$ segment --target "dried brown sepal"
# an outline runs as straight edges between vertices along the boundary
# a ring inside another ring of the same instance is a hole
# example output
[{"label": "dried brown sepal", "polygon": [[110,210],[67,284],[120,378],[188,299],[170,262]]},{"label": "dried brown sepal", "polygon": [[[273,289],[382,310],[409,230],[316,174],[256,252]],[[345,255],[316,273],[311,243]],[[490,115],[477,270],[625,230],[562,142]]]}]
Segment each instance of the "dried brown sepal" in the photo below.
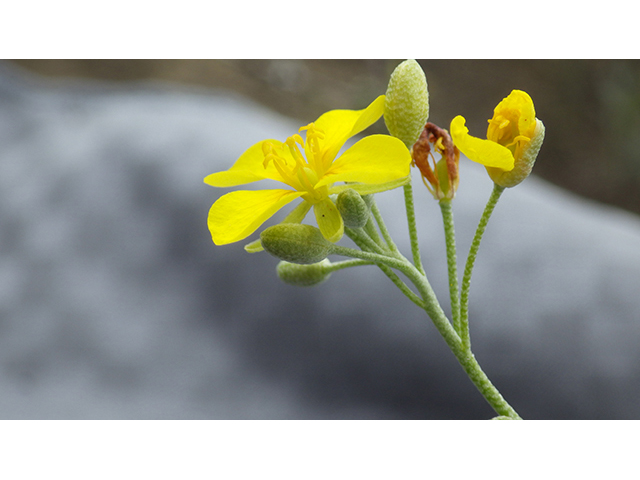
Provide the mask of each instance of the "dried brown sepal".
[{"label": "dried brown sepal", "polygon": [[[460,152],[454,144],[447,130],[441,128],[430,122],[425,125],[418,140],[412,148],[412,164],[420,170],[423,182],[437,200],[445,198],[454,198],[459,182],[459,172],[458,174]],[[434,151],[442,156],[438,162],[433,155]],[[444,170],[446,171],[446,176],[438,174]],[[439,169],[437,165],[444,162]]]}]

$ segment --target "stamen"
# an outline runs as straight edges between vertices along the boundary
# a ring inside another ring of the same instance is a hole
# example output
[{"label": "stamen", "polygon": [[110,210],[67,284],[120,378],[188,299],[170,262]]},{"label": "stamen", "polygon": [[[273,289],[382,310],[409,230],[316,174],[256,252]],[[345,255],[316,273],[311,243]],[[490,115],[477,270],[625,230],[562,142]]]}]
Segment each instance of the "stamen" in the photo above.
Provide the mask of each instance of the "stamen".
[{"label": "stamen", "polygon": [[271,161],[275,168],[281,176],[284,182],[295,188],[300,184],[292,174],[291,168],[288,164],[285,158],[277,153],[278,149],[275,145],[270,142],[265,142],[262,146],[263,153],[265,157],[263,163],[265,170]]},{"label": "stamen", "polygon": [[306,130],[307,132],[306,136],[307,138],[307,142],[314,147],[319,147],[319,141],[325,138],[324,132],[320,128],[315,127],[314,123],[311,123],[306,126],[299,129],[299,132]]},{"label": "stamen", "polygon": [[270,161],[274,161],[275,165],[275,159],[278,159],[279,157],[276,152],[275,146],[270,142],[264,142],[262,145],[262,149],[264,157],[263,165],[265,169],[266,169]]},{"label": "stamen", "polygon": [[307,164],[296,142],[297,139],[294,137],[298,137],[301,141],[302,140],[298,134],[288,138],[285,142],[289,149],[293,158],[295,159],[296,165],[294,168],[294,173],[300,169],[305,168]]},{"label": "stamen", "polygon": [[530,138],[523,135],[518,135],[520,136],[516,136],[512,142],[505,146],[508,148],[512,146],[517,143],[522,142],[528,142],[531,140]]},{"label": "stamen", "polygon": [[314,123],[311,123],[306,126],[300,127],[299,132],[306,131],[306,136],[308,148],[307,153],[308,159],[308,164],[321,175],[324,173],[324,167],[319,160],[320,156],[320,140],[325,139],[324,131],[316,127]]}]

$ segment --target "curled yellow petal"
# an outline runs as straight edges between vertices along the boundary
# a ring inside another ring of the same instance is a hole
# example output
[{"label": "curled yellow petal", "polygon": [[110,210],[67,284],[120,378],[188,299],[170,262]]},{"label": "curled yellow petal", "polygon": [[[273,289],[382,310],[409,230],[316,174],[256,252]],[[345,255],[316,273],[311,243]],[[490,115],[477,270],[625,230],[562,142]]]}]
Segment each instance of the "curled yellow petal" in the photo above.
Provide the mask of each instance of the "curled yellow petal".
[{"label": "curled yellow petal", "polygon": [[488,167],[498,168],[505,171],[511,171],[514,167],[514,159],[513,155],[509,149],[491,140],[477,138],[468,134],[469,130],[465,125],[466,121],[464,117],[458,115],[452,121],[450,127],[450,133],[454,143],[463,154],[473,161]]},{"label": "curled yellow petal", "polygon": [[278,189],[274,190],[242,191],[231,192],[219,198],[210,209],[208,219],[208,225],[213,241],[216,245],[222,245],[232,243],[243,239],[250,235],[263,223],[285,205],[302,195],[302,192],[287,190]]},{"label": "curled yellow petal", "polygon": [[315,187],[326,185],[340,181],[373,184],[387,183],[400,178],[406,177],[410,172],[411,156],[409,151],[403,142],[397,138],[386,135],[372,135],[364,138],[356,143],[337,159]]},{"label": "curled yellow petal", "polygon": [[314,205],[314,211],[318,226],[324,237],[331,242],[336,242],[342,238],[344,231],[344,225],[343,220],[335,204],[328,198]]},{"label": "curled yellow petal", "polygon": [[[494,109],[494,116],[490,123],[487,134],[487,138],[497,142],[499,141],[501,135],[498,133],[499,127],[505,120],[512,124],[509,129],[513,132],[512,137],[519,135],[532,138],[536,125],[535,107],[531,98],[526,92],[519,90],[513,90],[510,94],[501,101]],[[506,141],[510,143],[511,139]]]}]

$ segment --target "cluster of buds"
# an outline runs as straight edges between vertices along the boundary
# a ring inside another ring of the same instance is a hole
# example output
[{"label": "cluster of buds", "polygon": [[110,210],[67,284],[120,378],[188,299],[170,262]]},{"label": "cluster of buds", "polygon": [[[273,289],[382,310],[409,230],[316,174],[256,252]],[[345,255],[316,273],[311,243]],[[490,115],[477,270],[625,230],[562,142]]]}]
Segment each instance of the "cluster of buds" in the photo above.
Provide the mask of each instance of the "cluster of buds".
[{"label": "cluster of buds", "polygon": [[[419,169],[424,184],[433,195],[436,200],[453,199],[459,183],[459,163],[460,151],[454,144],[448,132],[434,124],[429,122],[425,126],[417,141],[413,146],[412,151],[413,165]],[[438,153],[442,157],[437,161],[432,152]]]}]

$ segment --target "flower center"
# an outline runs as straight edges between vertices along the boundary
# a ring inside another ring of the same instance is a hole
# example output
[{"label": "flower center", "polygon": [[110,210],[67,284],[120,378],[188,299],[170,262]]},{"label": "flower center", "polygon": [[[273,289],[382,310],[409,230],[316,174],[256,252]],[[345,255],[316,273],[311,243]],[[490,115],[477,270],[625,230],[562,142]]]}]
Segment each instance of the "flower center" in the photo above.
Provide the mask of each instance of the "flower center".
[{"label": "flower center", "polygon": [[324,166],[322,160],[320,145],[321,141],[325,138],[324,131],[316,127],[314,123],[311,123],[306,126],[300,128],[299,132],[306,130],[307,154],[309,158],[309,162],[317,173],[321,176],[324,174]]},{"label": "flower center", "polygon": [[[301,197],[314,205],[328,196],[328,187],[324,186],[316,189],[315,185],[325,172],[321,161],[320,142],[324,137],[324,133],[312,123],[299,129],[299,132],[306,130],[306,149],[305,143],[299,133],[290,137],[284,142],[291,157],[284,155],[284,146],[279,147],[270,142],[264,142],[262,147],[264,156],[263,164],[266,169],[271,161],[284,182],[300,192],[307,192]],[[300,147],[306,152],[307,158],[303,154]]]},{"label": "flower center", "polygon": [[496,114],[489,122],[487,134],[487,138],[508,148],[513,154],[515,159],[519,157],[526,143],[530,141],[529,137],[520,134],[518,127],[518,118],[516,114],[509,115],[510,118],[502,114]]}]

